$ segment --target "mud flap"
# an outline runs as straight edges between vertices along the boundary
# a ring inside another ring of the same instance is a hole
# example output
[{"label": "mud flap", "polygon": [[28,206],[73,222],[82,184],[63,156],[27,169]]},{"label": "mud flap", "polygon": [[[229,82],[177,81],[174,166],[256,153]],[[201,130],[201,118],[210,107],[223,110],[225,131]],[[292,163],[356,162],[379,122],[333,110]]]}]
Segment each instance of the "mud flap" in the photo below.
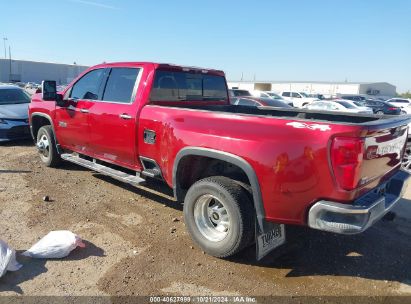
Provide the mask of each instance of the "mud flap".
[{"label": "mud flap", "polygon": [[255,235],[256,239],[256,255],[257,261],[261,260],[265,256],[278,247],[285,243],[286,238],[285,233],[285,224],[278,224],[270,222],[264,221],[264,229],[265,233],[262,232],[258,224],[256,224],[256,231]]}]

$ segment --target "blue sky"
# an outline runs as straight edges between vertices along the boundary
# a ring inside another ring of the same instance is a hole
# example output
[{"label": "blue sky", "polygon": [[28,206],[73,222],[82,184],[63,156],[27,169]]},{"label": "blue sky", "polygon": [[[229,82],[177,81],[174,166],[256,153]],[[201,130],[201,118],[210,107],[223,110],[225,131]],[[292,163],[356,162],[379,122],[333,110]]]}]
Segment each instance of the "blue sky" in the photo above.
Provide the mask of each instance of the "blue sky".
[{"label": "blue sky", "polygon": [[[411,1],[407,0],[305,0],[237,1],[225,0],[194,1],[176,0],[161,1],[105,0],[13,0],[1,4],[0,37],[7,37],[12,49],[12,57],[18,59],[92,65],[106,61],[156,61],[223,69],[230,80],[240,80],[242,73],[244,80],[292,80],[333,81],[386,81],[396,85],[399,93],[411,89]],[[3,44],[0,39],[0,57],[4,56]]]}]

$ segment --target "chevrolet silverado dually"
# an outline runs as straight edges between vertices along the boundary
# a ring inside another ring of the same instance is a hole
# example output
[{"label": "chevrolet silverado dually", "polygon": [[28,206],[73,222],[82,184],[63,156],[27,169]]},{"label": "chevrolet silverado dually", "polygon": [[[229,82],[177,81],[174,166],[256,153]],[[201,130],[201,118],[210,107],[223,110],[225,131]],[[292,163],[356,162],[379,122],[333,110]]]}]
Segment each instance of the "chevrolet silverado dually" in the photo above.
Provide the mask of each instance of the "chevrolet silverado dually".
[{"label": "chevrolet silverado dually", "polygon": [[43,81],[41,93],[35,94],[29,107],[30,128],[42,161],[48,167],[57,167],[62,160],[72,162],[134,185],[139,185],[150,179],[161,180],[173,189],[175,200],[184,204],[184,218],[187,229],[194,242],[206,252],[217,257],[230,257],[256,241],[258,259],[285,241],[285,225],[305,225],[315,229],[342,234],[353,234],[363,232],[389,211],[402,196],[408,176],[400,167],[408,132],[407,125],[411,119],[407,116],[384,116],[323,112],[304,109],[264,107],[231,106],[224,72],[218,70],[143,62],[98,64],[84,72],[61,92],[56,92],[56,81]]}]

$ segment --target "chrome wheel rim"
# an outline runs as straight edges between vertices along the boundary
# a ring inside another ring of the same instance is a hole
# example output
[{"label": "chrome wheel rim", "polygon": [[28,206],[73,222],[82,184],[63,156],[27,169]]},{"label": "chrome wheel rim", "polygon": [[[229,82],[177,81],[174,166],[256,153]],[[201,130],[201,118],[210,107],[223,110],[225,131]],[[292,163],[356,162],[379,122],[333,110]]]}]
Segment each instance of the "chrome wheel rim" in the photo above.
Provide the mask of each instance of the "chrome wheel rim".
[{"label": "chrome wheel rim", "polygon": [[50,153],[50,146],[49,141],[46,135],[43,134],[40,138],[37,143],[37,147],[42,157],[43,156],[46,158],[48,158]]},{"label": "chrome wheel rim", "polygon": [[407,171],[411,172],[411,143],[407,143],[407,145],[404,154],[402,162],[402,165],[403,169],[407,170]]},{"label": "chrome wheel rim", "polygon": [[211,241],[216,242],[220,241],[226,238],[231,228],[231,222],[229,214],[223,203],[218,199],[214,195],[206,194],[201,196],[196,200],[194,208],[194,219],[197,227],[200,233],[207,239]]}]

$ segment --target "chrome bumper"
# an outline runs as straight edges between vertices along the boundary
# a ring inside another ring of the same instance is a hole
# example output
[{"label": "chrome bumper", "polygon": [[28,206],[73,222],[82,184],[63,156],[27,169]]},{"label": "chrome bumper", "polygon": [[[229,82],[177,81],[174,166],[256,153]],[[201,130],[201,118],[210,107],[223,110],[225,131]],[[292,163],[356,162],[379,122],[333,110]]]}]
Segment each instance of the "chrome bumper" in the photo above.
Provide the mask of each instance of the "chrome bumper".
[{"label": "chrome bumper", "polygon": [[352,204],[345,204],[323,200],[316,203],[310,208],[308,216],[308,226],[315,229],[342,234],[356,234],[364,231],[371,226],[388,212],[401,198],[406,188],[408,178],[410,174],[401,170],[386,182],[358,199]]}]

